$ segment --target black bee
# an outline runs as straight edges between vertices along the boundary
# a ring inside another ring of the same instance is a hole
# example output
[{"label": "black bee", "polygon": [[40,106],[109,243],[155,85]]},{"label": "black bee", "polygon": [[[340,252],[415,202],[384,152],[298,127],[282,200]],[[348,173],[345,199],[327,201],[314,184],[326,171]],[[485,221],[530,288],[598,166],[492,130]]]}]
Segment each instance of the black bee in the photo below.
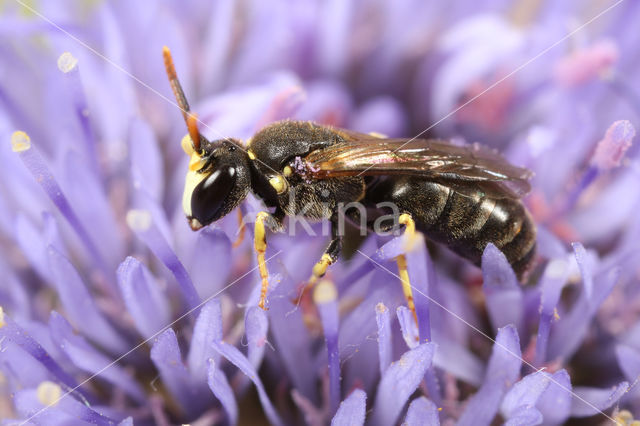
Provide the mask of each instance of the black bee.
[{"label": "black bee", "polygon": [[[227,215],[243,201],[249,191],[260,197],[272,213],[262,212],[258,217],[255,236],[263,285],[262,307],[266,293],[266,280],[264,223],[275,230],[281,229],[284,216],[301,215],[309,219],[329,219],[333,226],[333,238],[324,256],[314,269],[311,282],[323,275],[328,265],[336,260],[340,252],[342,235],[336,229],[341,205],[357,201],[367,209],[367,223],[390,212],[376,207],[382,202],[393,203],[401,214],[432,240],[444,244],[456,253],[478,265],[486,245],[491,242],[503,252],[519,277],[526,272],[535,254],[536,227],[520,198],[529,191],[530,172],[510,164],[494,151],[478,145],[460,146],[439,140],[410,139],[390,139],[302,121],[281,121],[259,130],[246,146],[234,139],[209,141],[200,135],[179,84],[168,51],[165,47],[165,61],[171,83],[188,125],[190,137],[183,140],[183,146],[191,158],[183,199],[183,207],[191,228],[197,230]],[[351,218],[358,221],[361,212],[354,208]]]}]

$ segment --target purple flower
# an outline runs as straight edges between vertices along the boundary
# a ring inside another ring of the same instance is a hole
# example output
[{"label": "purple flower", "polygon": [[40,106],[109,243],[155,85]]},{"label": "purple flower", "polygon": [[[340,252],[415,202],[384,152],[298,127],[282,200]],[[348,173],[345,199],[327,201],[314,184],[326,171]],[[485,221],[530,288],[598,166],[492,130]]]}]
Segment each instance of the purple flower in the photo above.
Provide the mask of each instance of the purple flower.
[{"label": "purple flower", "polygon": [[[640,293],[639,148],[635,142],[640,113],[638,2],[533,2],[286,1],[84,2],[70,0],[59,2],[4,2],[0,22],[0,256],[0,416],[8,422],[43,424],[235,424],[240,423],[307,424],[558,424],[577,419],[630,421],[640,416]],[[345,254],[311,292],[302,290],[327,241],[326,222],[309,227],[290,219],[286,233],[269,233],[266,256],[269,272],[268,312],[258,308],[260,285],[250,223],[264,206],[252,195],[236,211],[196,234],[189,229],[180,204],[188,163],[179,146],[185,129],[165,75],[161,54],[164,44],[171,47],[184,89],[207,138],[235,137],[246,141],[260,128],[276,120],[294,118],[396,137],[438,137],[460,143],[480,142],[498,149],[513,163],[533,170],[532,191],[524,200],[538,227],[537,258],[525,283],[519,282],[504,253],[490,243],[484,250],[481,269],[418,236],[370,236],[345,243]],[[416,312],[406,306],[396,262],[398,256],[405,258]]]}]

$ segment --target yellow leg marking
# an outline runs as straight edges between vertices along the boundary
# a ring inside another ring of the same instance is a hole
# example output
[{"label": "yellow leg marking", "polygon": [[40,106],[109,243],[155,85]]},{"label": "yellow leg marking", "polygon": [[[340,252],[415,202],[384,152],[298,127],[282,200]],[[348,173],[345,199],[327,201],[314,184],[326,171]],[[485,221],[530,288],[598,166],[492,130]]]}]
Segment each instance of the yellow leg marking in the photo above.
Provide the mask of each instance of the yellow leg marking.
[{"label": "yellow leg marking", "polygon": [[321,258],[314,266],[312,270],[312,274],[308,281],[307,287],[311,288],[316,284],[318,280],[324,276],[328,268],[333,262],[332,257],[325,253]]},{"label": "yellow leg marking", "polygon": [[239,246],[243,241],[245,236],[246,228],[245,224],[243,220],[242,211],[239,209],[237,209],[237,215],[239,226],[239,233],[237,238],[233,243],[231,248],[235,248]]},{"label": "yellow leg marking", "polygon": [[[396,257],[398,268],[404,295],[407,301],[408,308],[412,311],[413,316],[417,325],[417,318],[411,285],[408,273],[406,256],[403,254]],[[405,225],[405,229],[404,233],[407,238],[408,247],[406,249],[410,249],[412,244],[415,239],[415,223],[409,214],[400,214],[399,221],[400,224]]]},{"label": "yellow leg marking", "polygon": [[269,214],[265,212],[261,212],[257,214],[254,232],[254,247],[256,251],[260,276],[262,281],[260,297],[258,305],[261,309],[266,310],[265,305],[268,288],[268,272],[265,260],[265,254],[267,245],[266,240],[266,235],[264,223],[265,219],[268,218]]}]

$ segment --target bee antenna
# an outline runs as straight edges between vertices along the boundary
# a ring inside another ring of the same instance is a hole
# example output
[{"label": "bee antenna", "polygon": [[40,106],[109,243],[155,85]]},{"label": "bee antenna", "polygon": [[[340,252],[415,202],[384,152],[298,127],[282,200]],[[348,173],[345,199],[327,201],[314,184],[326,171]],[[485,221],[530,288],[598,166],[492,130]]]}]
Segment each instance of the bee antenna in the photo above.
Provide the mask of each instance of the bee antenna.
[{"label": "bee antenna", "polygon": [[189,112],[187,118],[187,126],[189,134],[193,142],[195,153],[199,153],[201,149],[200,138],[200,134],[197,126],[198,120],[197,115]]},{"label": "bee antenna", "polygon": [[186,124],[196,152],[200,152],[200,134],[197,125],[197,115],[190,113],[190,107],[180,83],[178,79],[170,49],[166,45],[163,48],[163,55],[166,72],[173,92]]}]

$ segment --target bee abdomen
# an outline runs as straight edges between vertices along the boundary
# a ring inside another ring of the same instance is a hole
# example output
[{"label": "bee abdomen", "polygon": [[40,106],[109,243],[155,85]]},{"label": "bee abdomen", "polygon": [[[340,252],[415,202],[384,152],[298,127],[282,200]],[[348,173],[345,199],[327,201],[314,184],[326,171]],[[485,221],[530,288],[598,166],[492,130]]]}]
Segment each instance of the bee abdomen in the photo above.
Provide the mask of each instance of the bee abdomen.
[{"label": "bee abdomen", "polygon": [[456,253],[478,265],[487,244],[492,243],[504,253],[519,278],[522,278],[532,261],[535,253],[535,226],[528,212],[519,200],[507,198],[491,198],[479,193],[474,196],[460,193],[448,186],[424,179],[413,177],[395,177],[385,179],[367,188],[366,201],[373,203],[392,201],[402,213],[409,213],[415,221],[417,228],[432,240],[446,245]]},{"label": "bee abdomen", "polygon": [[535,251],[535,226],[529,213],[520,201],[507,198],[475,197],[461,194],[449,188],[447,204],[436,221],[424,231],[429,235],[433,234],[436,239],[443,240],[452,250],[479,265],[481,260],[482,254],[487,244],[492,243],[504,253],[517,275],[520,279],[527,270],[533,258]]}]

